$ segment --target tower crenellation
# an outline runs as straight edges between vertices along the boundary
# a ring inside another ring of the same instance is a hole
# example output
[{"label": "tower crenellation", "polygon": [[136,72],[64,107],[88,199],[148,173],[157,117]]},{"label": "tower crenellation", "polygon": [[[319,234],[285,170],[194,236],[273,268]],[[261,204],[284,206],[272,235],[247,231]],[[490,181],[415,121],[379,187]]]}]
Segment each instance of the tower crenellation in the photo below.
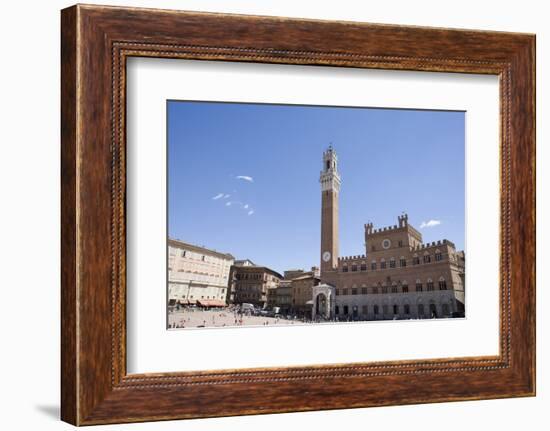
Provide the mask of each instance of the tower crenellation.
[{"label": "tower crenellation", "polygon": [[417,246],[412,249],[416,250],[426,250],[434,247],[447,245],[454,249],[455,248],[455,244],[451,241],[447,239],[444,239],[440,240],[431,242],[423,243],[418,244]]},{"label": "tower crenellation", "polygon": [[406,227],[408,224],[408,215],[405,213],[401,214],[403,215],[398,216],[398,223],[399,227]]},{"label": "tower crenellation", "polygon": [[338,159],[337,155],[331,145],[327,150],[323,152],[323,167],[320,173],[320,180],[322,191],[328,191],[332,190],[338,192],[340,188],[341,182],[341,178],[338,171]]}]

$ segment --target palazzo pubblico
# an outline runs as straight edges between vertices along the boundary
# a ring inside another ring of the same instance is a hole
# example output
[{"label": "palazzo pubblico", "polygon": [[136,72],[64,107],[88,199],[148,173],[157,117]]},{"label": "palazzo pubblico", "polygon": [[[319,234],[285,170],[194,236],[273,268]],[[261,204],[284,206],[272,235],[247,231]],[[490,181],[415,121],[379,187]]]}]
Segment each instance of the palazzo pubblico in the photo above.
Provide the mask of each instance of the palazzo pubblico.
[{"label": "palazzo pubblico", "polygon": [[337,154],[331,146],[323,154],[323,167],[320,178],[322,196],[320,268],[320,284],[313,287],[312,308],[312,319],[365,320],[378,320],[459,317],[464,316],[465,276],[465,257],[463,251],[456,251],[454,243],[447,239],[423,244],[421,233],[408,223],[407,213],[398,216],[396,225],[376,229],[371,222],[364,225],[365,254],[355,256],[339,256],[339,232],[338,228],[340,179]]}]

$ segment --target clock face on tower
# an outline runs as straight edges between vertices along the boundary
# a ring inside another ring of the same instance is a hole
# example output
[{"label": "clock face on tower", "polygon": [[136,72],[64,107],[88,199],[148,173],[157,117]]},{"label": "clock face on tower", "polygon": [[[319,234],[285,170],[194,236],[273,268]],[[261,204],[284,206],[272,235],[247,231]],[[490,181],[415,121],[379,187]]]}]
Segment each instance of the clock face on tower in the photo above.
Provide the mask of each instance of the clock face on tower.
[{"label": "clock face on tower", "polygon": [[391,245],[391,241],[388,239],[384,239],[382,242],[382,246],[384,249],[388,249]]},{"label": "clock face on tower", "polygon": [[331,253],[329,251],[325,251],[322,256],[323,260],[323,261],[327,262],[329,261],[331,257]]}]

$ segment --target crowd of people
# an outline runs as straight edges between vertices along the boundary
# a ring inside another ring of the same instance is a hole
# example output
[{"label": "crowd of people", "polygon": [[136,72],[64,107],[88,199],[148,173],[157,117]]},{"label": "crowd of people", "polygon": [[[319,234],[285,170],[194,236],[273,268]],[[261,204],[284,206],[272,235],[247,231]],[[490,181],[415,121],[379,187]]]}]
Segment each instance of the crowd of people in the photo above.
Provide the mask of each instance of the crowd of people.
[{"label": "crowd of people", "polygon": [[293,324],[294,320],[285,319],[280,316],[264,316],[254,313],[250,310],[245,310],[235,306],[231,306],[222,309],[218,308],[194,307],[176,307],[168,313],[168,329],[174,329],[191,328],[239,326],[265,326],[283,324]]}]

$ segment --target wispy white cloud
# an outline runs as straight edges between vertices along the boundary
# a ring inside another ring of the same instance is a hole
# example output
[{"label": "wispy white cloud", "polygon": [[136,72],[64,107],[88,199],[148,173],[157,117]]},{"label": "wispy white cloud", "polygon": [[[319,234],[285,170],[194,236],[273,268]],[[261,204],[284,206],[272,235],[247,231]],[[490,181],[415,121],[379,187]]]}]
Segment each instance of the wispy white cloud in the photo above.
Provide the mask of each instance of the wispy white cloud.
[{"label": "wispy white cloud", "polygon": [[254,182],[253,178],[250,176],[242,175],[238,175],[234,178],[244,180],[250,182]]},{"label": "wispy white cloud", "polygon": [[422,228],[433,227],[441,224],[441,222],[440,220],[430,219],[430,220],[426,222],[424,221],[421,223],[420,228]]},{"label": "wispy white cloud", "polygon": [[[247,203],[244,203],[240,201],[236,200],[226,200],[229,199],[231,195],[223,193],[220,193],[212,197],[213,200],[220,200],[220,199],[224,201],[226,207],[232,207],[241,208],[246,212],[248,216],[253,215],[255,212],[251,206]],[[248,177],[246,178],[250,178],[252,177]]]}]

